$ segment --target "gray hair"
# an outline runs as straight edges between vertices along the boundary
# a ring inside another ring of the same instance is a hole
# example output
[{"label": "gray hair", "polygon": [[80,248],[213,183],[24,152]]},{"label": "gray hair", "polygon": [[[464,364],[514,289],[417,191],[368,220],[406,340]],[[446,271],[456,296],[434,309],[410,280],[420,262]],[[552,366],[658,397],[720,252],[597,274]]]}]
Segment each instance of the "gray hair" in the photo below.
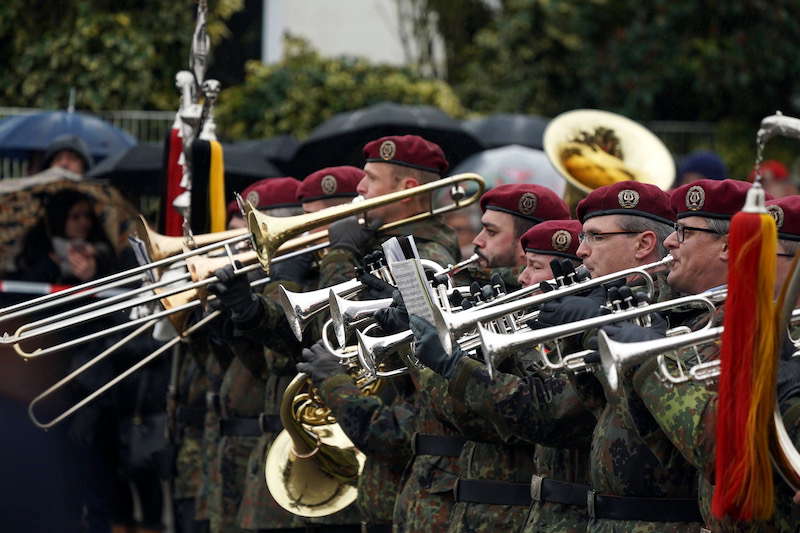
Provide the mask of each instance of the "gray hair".
[{"label": "gray hair", "polygon": [[655,233],[657,240],[657,246],[656,251],[659,257],[663,258],[667,255],[668,251],[664,245],[664,241],[674,230],[674,226],[645,217],[633,215],[618,215],[618,223],[622,231],[627,231],[639,233],[649,231]]},{"label": "gray hair", "polygon": [[730,228],[730,220],[726,219],[722,219],[712,218],[703,217],[707,224],[709,229],[713,231],[721,236],[728,235]]},{"label": "gray hair", "polygon": [[798,250],[800,250],[800,241],[797,241],[785,239],[779,239],[778,243],[783,249],[785,253],[793,255],[797,254]]}]

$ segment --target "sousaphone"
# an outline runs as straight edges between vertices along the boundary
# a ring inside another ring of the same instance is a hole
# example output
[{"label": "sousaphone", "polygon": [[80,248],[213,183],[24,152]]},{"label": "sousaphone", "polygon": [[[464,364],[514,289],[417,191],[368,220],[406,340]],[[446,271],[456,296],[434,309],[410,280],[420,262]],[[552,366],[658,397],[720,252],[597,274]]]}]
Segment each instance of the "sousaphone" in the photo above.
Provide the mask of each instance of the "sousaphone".
[{"label": "sousaphone", "polygon": [[669,189],[675,178],[675,168],[672,156],[661,140],[643,126],[623,116],[606,111],[587,109],[579,109],[560,114],[549,122],[544,134],[544,150],[552,164],[568,183],[565,200],[570,205],[596,188],[622,181],[633,180],[653,184],[664,190]]}]

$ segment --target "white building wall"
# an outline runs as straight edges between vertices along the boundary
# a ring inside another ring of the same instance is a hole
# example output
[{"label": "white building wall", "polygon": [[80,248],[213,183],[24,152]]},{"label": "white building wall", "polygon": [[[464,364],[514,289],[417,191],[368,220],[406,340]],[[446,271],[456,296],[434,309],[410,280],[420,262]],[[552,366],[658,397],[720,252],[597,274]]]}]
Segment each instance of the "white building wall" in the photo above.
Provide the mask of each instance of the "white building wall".
[{"label": "white building wall", "polygon": [[282,56],[282,37],[286,31],[306,39],[324,56],[348,55],[366,57],[372,61],[399,65],[407,62],[401,41],[397,20],[397,0],[264,0],[264,25],[266,33],[262,42],[262,60],[269,63],[278,61]]}]

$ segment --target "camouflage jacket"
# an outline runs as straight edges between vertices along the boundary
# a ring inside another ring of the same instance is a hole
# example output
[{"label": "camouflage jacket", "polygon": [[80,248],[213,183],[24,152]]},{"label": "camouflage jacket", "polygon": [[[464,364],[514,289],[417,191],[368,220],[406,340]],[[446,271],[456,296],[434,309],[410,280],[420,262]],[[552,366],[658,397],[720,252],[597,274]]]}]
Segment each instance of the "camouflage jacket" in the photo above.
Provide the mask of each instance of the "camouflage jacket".
[{"label": "camouflage jacket", "polygon": [[[690,381],[678,384],[666,383],[657,372],[658,366],[654,359],[641,366],[634,377],[635,389],[658,424],[659,428],[664,431],[673,444],[698,471],[697,479],[701,511],[708,527],[713,531],[748,532],[796,532],[798,522],[798,507],[791,504],[793,493],[778,475],[774,474],[776,511],[771,520],[745,523],[729,519],[719,520],[713,517],[710,510],[713,490],[715,455],[717,390],[715,381],[702,382]],[[800,398],[784,414],[784,421],[797,446],[800,441],[797,430],[800,425]],[[710,361],[718,358],[718,344],[704,346],[699,353],[701,361]],[[691,349],[685,349],[678,352],[677,357],[689,364],[696,362],[697,353]],[[721,324],[723,308],[720,308],[713,319],[714,324]],[[700,316],[696,323],[705,322],[706,316]]]},{"label": "camouflage jacket", "polygon": [[[194,498],[202,484],[202,457],[201,448],[204,429],[185,425],[176,419],[174,437],[177,447],[173,496],[176,499]],[[167,401],[176,405],[169,405],[168,412],[175,413],[182,408],[206,410],[206,392],[208,388],[208,377],[205,373],[205,360],[210,351],[200,342],[193,342],[189,346],[192,351],[182,350],[178,372],[178,385],[176,397]]]},{"label": "camouflage jacket", "polygon": [[[590,457],[590,477],[592,489],[599,493],[620,496],[659,498],[692,499],[697,497],[696,482],[696,471],[666,437],[633,389],[632,379],[636,366],[621,373],[619,392],[609,395],[601,388],[595,374],[570,376],[586,407],[592,409],[598,419],[593,433]],[[628,531],[637,533],[699,531],[698,523],[629,521],[601,519],[590,519],[587,531],[594,532]],[[675,297],[666,282],[666,272],[655,274],[656,292],[654,301],[664,301]]]},{"label": "camouflage jacket", "polygon": [[[378,396],[365,396],[349,376],[335,376],[323,382],[320,392],[325,403],[332,409],[339,424],[354,444],[368,457],[359,481],[358,503],[364,521],[371,523],[388,523],[392,521],[392,514],[403,468],[411,455],[411,444],[417,412],[417,399],[410,381],[406,377],[390,381]],[[445,265],[457,262],[460,253],[454,233],[437,218],[399,228],[376,237],[375,248],[391,236],[413,234],[420,257]],[[325,287],[352,279],[359,260],[349,251],[334,249],[325,255],[320,263],[320,286]]]},{"label": "camouflage jacket", "polygon": [[[534,470],[539,476],[575,483],[588,484],[588,467],[589,445],[595,419],[583,406],[568,380],[557,376],[543,376],[530,368],[523,377],[501,372],[495,372],[494,380],[490,380],[485,366],[471,359],[462,359],[448,387],[452,396],[463,401],[472,413],[493,424],[499,436],[507,441],[514,437],[536,445],[534,455]],[[584,509],[560,504],[535,502],[525,523],[525,531],[585,531],[588,518]]]}]

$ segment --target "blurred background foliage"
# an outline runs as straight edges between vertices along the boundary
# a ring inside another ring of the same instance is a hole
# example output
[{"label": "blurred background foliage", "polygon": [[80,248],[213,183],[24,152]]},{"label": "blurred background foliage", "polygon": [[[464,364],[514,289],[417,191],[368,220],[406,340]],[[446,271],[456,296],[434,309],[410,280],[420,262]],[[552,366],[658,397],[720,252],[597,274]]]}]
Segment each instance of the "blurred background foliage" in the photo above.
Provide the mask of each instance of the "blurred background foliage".
[{"label": "blurred background foliage", "polygon": [[[800,114],[800,8],[798,0],[739,0],[732,2],[593,0],[395,0],[404,19],[400,29],[403,42],[412,41],[408,67],[378,65],[357,57],[326,58],[299,38],[288,36],[284,60],[271,66],[244,59],[258,56],[257,36],[242,6],[260,5],[261,0],[211,0],[209,18],[213,54],[208,75],[224,82],[218,115],[221,136],[230,139],[256,138],[289,133],[301,138],[332,115],[385,100],[403,103],[436,105],[456,118],[500,112],[525,113],[551,117],[566,110],[587,106],[614,111],[641,122],[657,120],[707,121],[718,125],[714,149],[722,153],[736,176],[746,173],[753,161],[755,132],[760,119],[778,109],[793,116]],[[170,3],[157,0],[76,0],[55,4],[46,0],[6,0],[0,4],[0,89],[3,105],[65,108],[69,87],[77,87],[78,109],[176,109],[178,97],[174,87],[174,73],[186,66],[196,4],[188,0]],[[774,142],[768,158],[792,150]],[[444,61],[432,52],[439,41],[444,48]]]}]

